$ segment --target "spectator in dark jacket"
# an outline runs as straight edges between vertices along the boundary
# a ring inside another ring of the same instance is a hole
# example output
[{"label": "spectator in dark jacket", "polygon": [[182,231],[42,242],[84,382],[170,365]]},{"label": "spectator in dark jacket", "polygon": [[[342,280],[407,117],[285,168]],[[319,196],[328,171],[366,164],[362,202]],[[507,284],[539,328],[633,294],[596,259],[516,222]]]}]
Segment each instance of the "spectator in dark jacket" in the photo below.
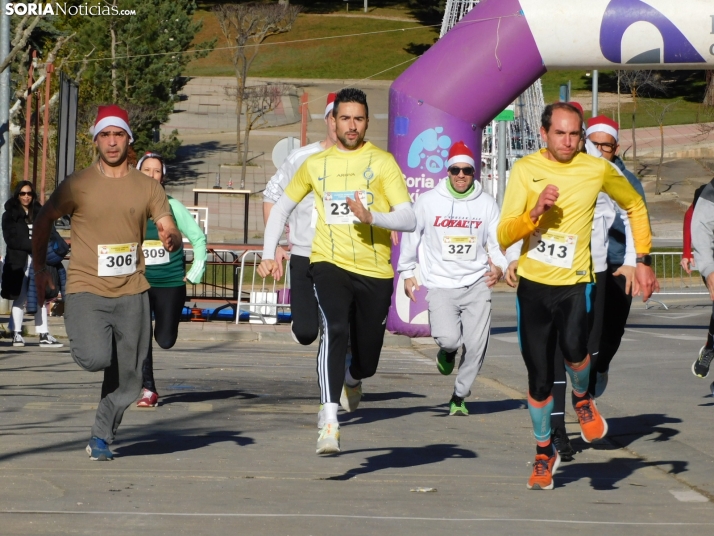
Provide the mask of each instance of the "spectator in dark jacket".
[{"label": "spectator in dark jacket", "polygon": [[[23,317],[24,313],[23,309],[27,301],[27,294],[29,281],[28,274],[31,264],[32,238],[32,224],[41,207],[31,182],[22,180],[16,187],[12,198],[6,202],[2,220],[3,237],[6,244],[6,254],[3,267],[0,295],[4,298],[13,301],[10,328],[14,333],[13,346],[24,346],[24,340],[21,334]],[[35,313],[35,329],[40,338],[40,346],[52,347],[63,346],[48,333],[47,309],[43,307]]]}]

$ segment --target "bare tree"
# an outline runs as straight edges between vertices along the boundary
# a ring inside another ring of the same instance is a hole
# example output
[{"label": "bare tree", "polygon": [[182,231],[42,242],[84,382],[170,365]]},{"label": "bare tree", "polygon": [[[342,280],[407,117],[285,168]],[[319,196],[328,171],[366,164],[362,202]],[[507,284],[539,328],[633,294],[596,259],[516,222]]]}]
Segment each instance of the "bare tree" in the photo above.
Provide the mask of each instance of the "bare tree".
[{"label": "bare tree", "polygon": [[649,99],[645,107],[647,114],[657,122],[660,133],[660,157],[658,165],[655,187],[655,195],[661,195],[661,172],[663,163],[665,146],[664,135],[664,123],[666,115],[671,111],[679,104],[679,100],[664,102],[660,102],[653,99]]},{"label": "bare tree", "polygon": [[301,10],[301,6],[282,4],[243,3],[239,4],[219,4],[213,8],[226,41],[233,47],[231,59],[233,64],[237,83],[235,94],[237,122],[237,148],[240,156],[241,150],[241,115],[246,92],[246,82],[249,70],[260,49],[260,45],[269,37],[278,34],[288,32],[291,28]]},{"label": "bare tree", "polygon": [[704,98],[703,103],[706,106],[714,107],[714,71],[708,70],[706,73],[706,90]]},{"label": "bare tree", "polygon": [[[287,84],[269,84],[244,87],[242,101],[245,106],[246,120],[244,130],[241,161],[241,188],[245,188],[245,183],[249,144],[249,138],[251,130],[267,125],[265,115],[277,108],[284,96],[298,93],[295,86]],[[226,95],[233,98],[237,98],[238,88],[229,86],[225,88]]]},{"label": "bare tree", "polygon": [[637,157],[636,132],[636,117],[638,105],[638,98],[643,90],[653,90],[665,92],[665,87],[661,80],[658,72],[650,70],[638,70],[636,71],[618,71],[619,83],[631,94],[633,101],[632,121],[631,130],[632,128],[633,170],[637,173],[638,162]]},{"label": "bare tree", "polygon": [[24,51],[28,41],[34,29],[43,17],[37,16],[31,19],[30,15],[25,15],[17,24],[15,28],[15,33],[11,41],[12,48],[9,54],[0,65],[0,72],[3,72],[15,59],[19,55]]}]

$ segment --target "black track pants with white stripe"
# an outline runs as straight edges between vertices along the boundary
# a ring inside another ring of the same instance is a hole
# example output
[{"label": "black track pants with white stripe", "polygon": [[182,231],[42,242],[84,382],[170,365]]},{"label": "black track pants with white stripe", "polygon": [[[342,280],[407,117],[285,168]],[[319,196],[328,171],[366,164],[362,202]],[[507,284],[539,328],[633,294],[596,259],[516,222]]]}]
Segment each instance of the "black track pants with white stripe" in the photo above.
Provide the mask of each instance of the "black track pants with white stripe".
[{"label": "black track pants with white stripe", "polygon": [[339,403],[345,372],[345,358],[349,338],[351,342],[352,359],[350,370],[352,377],[359,380],[373,376],[377,369],[385,332],[387,314],[390,306],[393,289],[393,279],[379,279],[350,272],[328,262],[318,262],[311,265],[311,271],[323,326],[317,358],[317,371],[322,403]]}]

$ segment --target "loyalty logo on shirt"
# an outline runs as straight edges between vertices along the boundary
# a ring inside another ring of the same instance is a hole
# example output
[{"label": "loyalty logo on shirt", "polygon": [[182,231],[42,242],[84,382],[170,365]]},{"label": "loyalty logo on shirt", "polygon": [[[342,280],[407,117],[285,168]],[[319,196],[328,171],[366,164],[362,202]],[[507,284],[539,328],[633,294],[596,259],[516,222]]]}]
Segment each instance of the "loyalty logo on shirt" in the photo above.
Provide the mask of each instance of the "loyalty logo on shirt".
[{"label": "loyalty logo on shirt", "polygon": [[532,179],[534,183],[540,182],[541,181],[546,179],[542,178],[544,179],[538,179],[534,178]]},{"label": "loyalty logo on shirt", "polygon": [[482,223],[482,220],[478,219],[472,219],[465,217],[461,217],[457,216],[449,218],[444,218],[440,216],[436,216],[433,225],[435,227],[458,228],[474,228],[478,229]]}]

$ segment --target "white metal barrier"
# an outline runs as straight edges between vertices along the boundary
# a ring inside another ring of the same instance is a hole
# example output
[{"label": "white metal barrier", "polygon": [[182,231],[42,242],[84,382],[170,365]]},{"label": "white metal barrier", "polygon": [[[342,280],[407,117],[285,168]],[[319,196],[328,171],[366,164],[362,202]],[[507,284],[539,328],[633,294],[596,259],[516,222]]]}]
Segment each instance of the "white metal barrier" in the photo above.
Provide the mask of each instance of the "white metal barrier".
[{"label": "white metal barrier", "polygon": [[268,282],[257,274],[257,268],[260,263],[262,250],[248,250],[241,256],[241,260],[238,277],[238,308],[236,316],[236,325],[241,319],[241,312],[245,318],[247,311],[249,323],[270,324],[275,324],[279,321],[280,317],[290,311],[290,275],[288,262],[289,258],[284,262],[284,276],[282,284],[270,277]]},{"label": "white metal barrier", "polygon": [[652,267],[658,279],[660,286],[660,292],[654,293],[650,301],[661,304],[666,310],[668,307],[660,298],[666,296],[682,296],[709,295],[707,288],[703,281],[699,272],[693,267],[690,275],[681,267],[682,252],[656,252],[651,254],[652,258]]}]

